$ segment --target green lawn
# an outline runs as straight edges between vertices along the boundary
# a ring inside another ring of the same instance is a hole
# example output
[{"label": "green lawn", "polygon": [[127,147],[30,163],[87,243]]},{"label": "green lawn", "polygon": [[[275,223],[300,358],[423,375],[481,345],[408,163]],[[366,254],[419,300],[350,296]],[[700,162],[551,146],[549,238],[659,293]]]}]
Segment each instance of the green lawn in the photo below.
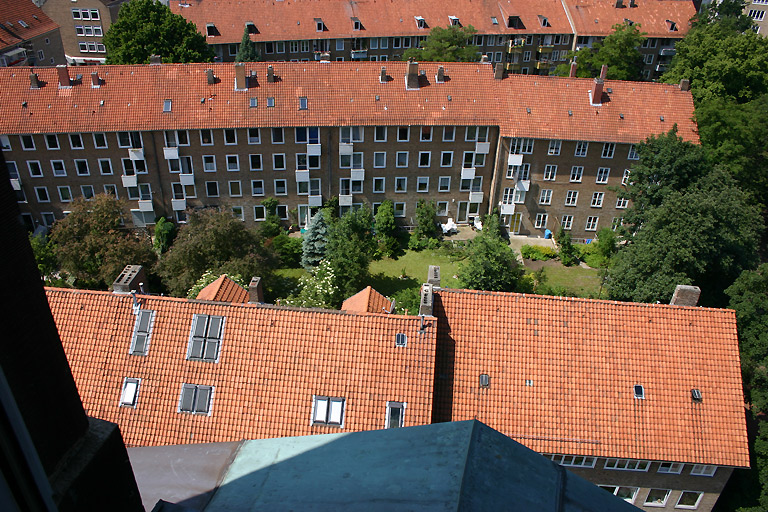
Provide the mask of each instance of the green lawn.
[{"label": "green lawn", "polygon": [[554,266],[548,266],[544,268],[544,273],[546,277],[546,284],[554,288],[558,288],[562,287],[577,296],[582,297],[592,297],[597,298],[600,287],[600,279],[598,269],[584,268],[579,266],[565,267],[559,264]]},{"label": "green lawn", "polygon": [[[388,258],[372,262],[370,266],[370,272],[372,276],[371,286],[384,295],[389,296],[403,289],[417,287],[426,282],[429,265],[438,265],[441,269],[441,286],[451,288],[458,288],[458,281],[453,277],[457,272],[460,259],[447,255],[444,250],[426,250],[418,252],[407,250],[405,254],[395,259]],[[406,278],[400,279],[403,274]]]}]

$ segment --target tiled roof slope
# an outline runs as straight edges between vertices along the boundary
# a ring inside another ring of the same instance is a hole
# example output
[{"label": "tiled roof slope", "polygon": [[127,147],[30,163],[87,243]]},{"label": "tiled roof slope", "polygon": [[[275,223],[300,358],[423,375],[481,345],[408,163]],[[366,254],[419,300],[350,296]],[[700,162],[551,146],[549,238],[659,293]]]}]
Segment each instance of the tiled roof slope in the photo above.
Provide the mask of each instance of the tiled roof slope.
[{"label": "tiled roof slope", "polygon": [[342,302],[341,310],[356,313],[382,313],[382,311],[390,311],[392,305],[391,301],[368,285],[367,287],[351,297]]},{"label": "tiled roof slope", "polygon": [[[435,397],[435,420],[477,419],[538,452],[712,464],[745,467],[749,463],[735,314],[732,310],[713,309],[461,290],[442,290],[435,293],[434,313],[438,320],[438,344]],[[645,399],[634,399],[634,385],[644,385]],[[479,388],[479,375],[489,374],[490,388]],[[704,401],[695,404],[690,390],[699,388]]]},{"label": "tiled roof slope", "polygon": [[[616,8],[616,0],[563,0],[572,20],[577,34],[592,36],[607,36],[613,32],[612,27],[617,24],[624,24],[626,19],[641,25],[640,30],[646,33],[648,37],[681,38],[685,36],[690,28],[689,21],[697,12],[695,3],[691,0],[636,0],[636,7],[630,7],[630,0],[624,0],[621,8]],[[666,20],[673,21],[676,25],[677,31],[670,31]]]},{"label": "tiled roof slope", "polygon": [[[338,428],[310,425],[313,393],[347,399],[343,432],[384,428],[387,400],[407,402],[405,426],[430,423],[436,329],[433,320],[427,322],[422,335],[420,318],[392,315],[357,315],[334,311],[293,309],[259,305],[211,303],[153,296],[138,296],[142,309],[156,310],[147,356],[128,355],[135,321],[131,297],[93,291],[46,289],[49,304],[87,414],[119,424],[124,440],[130,447],[198,442],[216,442],[337,432]],[[226,316],[219,362],[212,363],[185,360],[193,313]],[[210,416],[177,413],[183,383],[214,386]],[[118,406],[123,378],[141,378],[136,408]],[[395,335],[401,332],[408,336],[407,347],[395,347]]]},{"label": "tiled roof slope", "polygon": [[[4,49],[59,28],[57,24],[30,0],[1,0],[0,5],[0,52]],[[23,26],[20,21],[24,22],[28,27]]]},{"label": "tiled roof slope", "polygon": [[[451,24],[448,16],[457,16],[462,26],[472,25],[481,34],[569,34],[573,32],[560,0],[538,0],[534,2],[523,0],[459,0],[447,4],[438,0],[393,0],[389,1],[361,0],[187,0],[183,2],[170,2],[170,9],[196,24],[199,32],[206,35],[208,23],[213,23],[220,34],[206,38],[209,44],[240,43],[246,22],[253,22],[258,32],[250,36],[253,41],[279,41],[335,38],[405,36],[426,36],[432,27],[445,27]],[[507,27],[507,16],[519,16],[525,28],[515,29]],[[321,33],[316,31],[315,17],[322,19],[326,30]],[[423,17],[428,28],[418,29],[415,16]],[[354,31],[352,17],[358,18],[364,30]],[[549,26],[542,27],[538,15],[546,16]],[[493,25],[491,17],[496,17],[498,24]]]},{"label": "tiled roof slope", "polygon": [[201,300],[223,302],[244,303],[248,302],[249,296],[248,291],[224,274],[198,292],[196,299]]},{"label": "tiled roof slope", "polygon": [[[77,67],[69,72],[83,75],[83,83],[69,88],[59,88],[56,68],[34,68],[45,85],[39,89],[30,89],[29,68],[0,69],[0,102],[3,106],[0,128],[2,134],[183,129],[270,126],[416,125],[499,125],[502,136],[636,143],[650,135],[666,132],[676,123],[682,138],[697,142],[691,94],[675,85],[643,82],[606,81],[602,106],[591,106],[589,94],[593,83],[591,79],[514,75],[496,81],[493,76],[493,65],[476,63],[445,63],[447,83],[434,83],[438,63],[419,63],[429,84],[416,91],[405,91],[406,62],[386,62],[386,68],[391,80],[379,83],[380,63],[369,62],[302,63],[273,63],[277,82],[266,82],[267,63],[248,63],[245,70],[256,69],[259,84],[243,92],[234,90],[235,72],[234,64],[189,64]],[[90,73],[96,71],[102,80],[100,87],[91,87]],[[207,85],[206,71],[213,68],[218,83]],[[299,111],[299,97],[308,97],[308,109]],[[172,111],[163,113],[163,102],[172,99]],[[259,99],[257,108],[248,108],[251,96]],[[266,107],[267,97],[275,97],[275,107]]]}]

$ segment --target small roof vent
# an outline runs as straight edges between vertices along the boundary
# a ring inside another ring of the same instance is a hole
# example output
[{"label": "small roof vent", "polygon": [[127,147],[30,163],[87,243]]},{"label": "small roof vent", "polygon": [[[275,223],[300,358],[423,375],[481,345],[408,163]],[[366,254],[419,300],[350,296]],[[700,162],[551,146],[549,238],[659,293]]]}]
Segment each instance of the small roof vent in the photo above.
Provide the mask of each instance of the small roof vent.
[{"label": "small roof vent", "polygon": [[482,388],[489,388],[490,386],[490,378],[488,374],[480,374],[479,379],[479,386]]},{"label": "small roof vent", "polygon": [[692,389],[691,390],[691,396],[693,401],[696,402],[702,402],[702,394],[700,390],[696,388]]},{"label": "small roof vent", "polygon": [[634,385],[634,397],[637,399],[645,399],[644,388],[642,385]]}]

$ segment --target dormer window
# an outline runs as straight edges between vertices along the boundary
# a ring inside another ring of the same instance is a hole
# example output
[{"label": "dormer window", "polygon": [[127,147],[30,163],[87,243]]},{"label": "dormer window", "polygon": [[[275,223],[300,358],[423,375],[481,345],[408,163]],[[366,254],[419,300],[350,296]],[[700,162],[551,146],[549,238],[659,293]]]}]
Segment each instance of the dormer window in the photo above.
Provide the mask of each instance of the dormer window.
[{"label": "dormer window", "polygon": [[249,35],[250,34],[254,34],[258,33],[258,32],[254,23],[255,22],[250,21],[245,23],[246,29]]},{"label": "dormer window", "polygon": [[218,360],[224,324],[224,317],[199,314],[195,314],[193,319],[188,348],[187,359],[209,362],[215,362]]},{"label": "dormer window", "polygon": [[358,31],[362,30],[362,25],[359,19],[357,18],[351,18],[353,23],[353,30]]},{"label": "dormer window", "polygon": [[415,16],[416,23],[418,29],[423,29],[427,26],[424,18],[420,16]]},{"label": "dormer window", "polygon": [[403,333],[397,333],[396,336],[396,347],[406,347],[407,345],[407,336]]},{"label": "dormer window", "polygon": [[206,26],[206,35],[209,37],[218,35],[218,31],[217,29],[213,23],[207,23]]},{"label": "dormer window", "polygon": [[678,31],[677,26],[675,22],[670,20],[666,20],[666,23],[669,31]]},{"label": "dormer window", "polygon": [[450,25],[455,26],[460,26],[460,22],[458,17],[454,16],[449,16]]},{"label": "dormer window", "polygon": [[508,19],[507,24],[508,28],[519,29],[525,28],[524,27],[521,20],[519,16],[509,16]]},{"label": "dormer window", "polygon": [[324,23],[321,18],[314,18],[314,19],[316,26],[316,31],[318,32],[322,32],[326,29]]},{"label": "dormer window", "polygon": [[548,18],[542,15],[538,15],[538,18],[540,22],[541,27],[551,27],[550,22],[549,24]]}]

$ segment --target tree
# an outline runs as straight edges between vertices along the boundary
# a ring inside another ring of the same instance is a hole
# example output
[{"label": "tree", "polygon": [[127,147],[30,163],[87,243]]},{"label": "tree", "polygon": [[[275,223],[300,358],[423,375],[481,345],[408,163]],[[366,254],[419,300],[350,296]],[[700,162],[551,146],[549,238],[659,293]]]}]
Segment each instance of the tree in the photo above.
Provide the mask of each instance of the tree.
[{"label": "tree", "polygon": [[292,237],[285,233],[281,233],[270,240],[266,245],[271,245],[272,248],[280,258],[281,266],[285,268],[299,268],[302,256],[302,239],[297,237]]},{"label": "tree", "polygon": [[335,281],[338,291],[331,304],[338,306],[344,298],[351,296],[366,285],[369,277],[369,267],[375,248],[371,229],[373,222],[372,214],[368,208],[364,207],[357,210],[347,212],[335,223],[331,226],[330,235],[327,246],[326,256],[333,271]]},{"label": "tree", "polygon": [[302,243],[302,248],[301,265],[306,269],[316,267],[325,256],[329,233],[329,227],[324,210],[322,209],[315,214],[303,236]]},{"label": "tree", "polygon": [[426,201],[420,198],[415,211],[416,223],[413,233],[418,239],[435,239],[439,238],[438,229],[436,219],[436,208],[434,202],[430,201]]},{"label": "tree", "polygon": [[155,249],[160,253],[166,252],[172,243],[176,233],[176,229],[174,224],[168,221],[164,217],[160,217],[156,222],[154,232],[155,235],[154,244]]},{"label": "tree", "polygon": [[164,63],[212,62],[215,53],[207,44],[205,37],[197,31],[195,24],[186,21],[182,16],[173,14],[168,7],[155,0],[132,0],[121,5],[118,20],[112,24],[103,39],[107,52],[106,64],[147,64],[151,55],[159,55]]},{"label": "tree", "polygon": [[573,244],[570,232],[566,230],[561,226],[556,234],[555,239],[559,246],[558,255],[561,262],[564,266],[571,266],[577,263],[576,249]]},{"label": "tree", "polygon": [[669,302],[676,284],[692,284],[701,287],[701,304],[719,307],[726,305],[724,291],[743,270],[754,268],[758,260],[757,250],[763,223],[758,209],[750,204],[746,194],[737,187],[733,179],[726,172],[716,169],[686,190],[670,193],[659,206],[645,210],[643,224],[628,244],[616,255],[608,276],[608,291],[611,299],[641,302]]},{"label": "tree", "polygon": [[276,237],[284,232],[280,218],[277,214],[277,208],[279,204],[277,199],[271,197],[263,200],[261,202],[267,212],[265,218],[260,225],[260,231],[262,236],[267,239]]},{"label": "tree", "polygon": [[35,235],[29,232],[29,239],[39,271],[43,280],[49,280],[59,268],[55,247],[47,236]]},{"label": "tree", "polygon": [[699,28],[704,25],[719,23],[731,27],[734,31],[743,32],[752,28],[754,24],[752,18],[744,14],[744,9],[748,2],[741,0],[720,0],[703,5],[699,12],[692,21],[692,28]]},{"label": "tree", "polygon": [[495,235],[493,230],[484,230],[471,241],[467,250],[468,256],[466,260],[459,265],[458,278],[461,287],[470,289],[494,291],[515,291],[524,273],[524,269],[519,264],[513,251],[505,240]]},{"label": "tree", "polygon": [[396,234],[397,227],[394,215],[394,206],[392,200],[386,200],[381,203],[376,213],[374,221],[374,230],[379,252],[385,256],[392,257],[397,251],[399,247],[399,243]]},{"label": "tree", "polygon": [[[569,52],[568,61],[575,59],[578,64],[575,76],[586,78],[599,77],[602,65],[608,65],[607,78],[613,80],[642,80],[642,73],[644,66],[643,57],[639,50],[645,39],[645,33],[640,32],[640,25],[622,23],[612,26],[614,32],[601,41],[594,43],[592,47]],[[570,72],[570,63],[566,63],[558,65],[554,73],[560,76],[568,76]]]},{"label": "tree", "polygon": [[89,201],[80,198],[72,202],[69,215],[55,223],[52,229],[50,240],[55,246],[55,253],[63,270],[78,279],[80,286],[91,288],[105,288],[114,281],[127,264],[142,265],[150,269],[156,260],[149,236],[143,231],[132,232],[122,227],[122,212],[127,207],[124,203],[107,194],[99,194]]},{"label": "tree", "polygon": [[205,272],[238,274],[248,279],[254,276],[261,276],[267,286],[278,257],[268,248],[265,248],[260,237],[255,231],[247,229],[241,221],[233,217],[230,212],[207,209],[189,214],[187,224],[182,226],[172,246],[159,263],[157,269],[170,293],[175,296],[185,296],[187,292]]},{"label": "tree", "polygon": [[340,294],[337,282],[338,282],[331,264],[328,260],[322,260],[317,267],[312,269],[309,275],[302,276],[299,283],[300,291],[297,295],[292,295],[281,301],[281,305],[301,307],[315,307],[331,309],[337,304],[337,298]]},{"label": "tree", "polygon": [[257,49],[256,43],[250,39],[250,34],[246,25],[241,43],[235,58],[235,62],[251,62],[260,61],[261,57]]},{"label": "tree", "polygon": [[403,54],[403,60],[412,59],[419,61],[450,62],[473,62],[478,60],[477,54],[480,50],[478,46],[467,44],[477,31],[470,25],[463,27],[456,25],[452,25],[446,28],[438,27],[432,28],[426,39],[420,43],[420,47],[406,50]]}]

